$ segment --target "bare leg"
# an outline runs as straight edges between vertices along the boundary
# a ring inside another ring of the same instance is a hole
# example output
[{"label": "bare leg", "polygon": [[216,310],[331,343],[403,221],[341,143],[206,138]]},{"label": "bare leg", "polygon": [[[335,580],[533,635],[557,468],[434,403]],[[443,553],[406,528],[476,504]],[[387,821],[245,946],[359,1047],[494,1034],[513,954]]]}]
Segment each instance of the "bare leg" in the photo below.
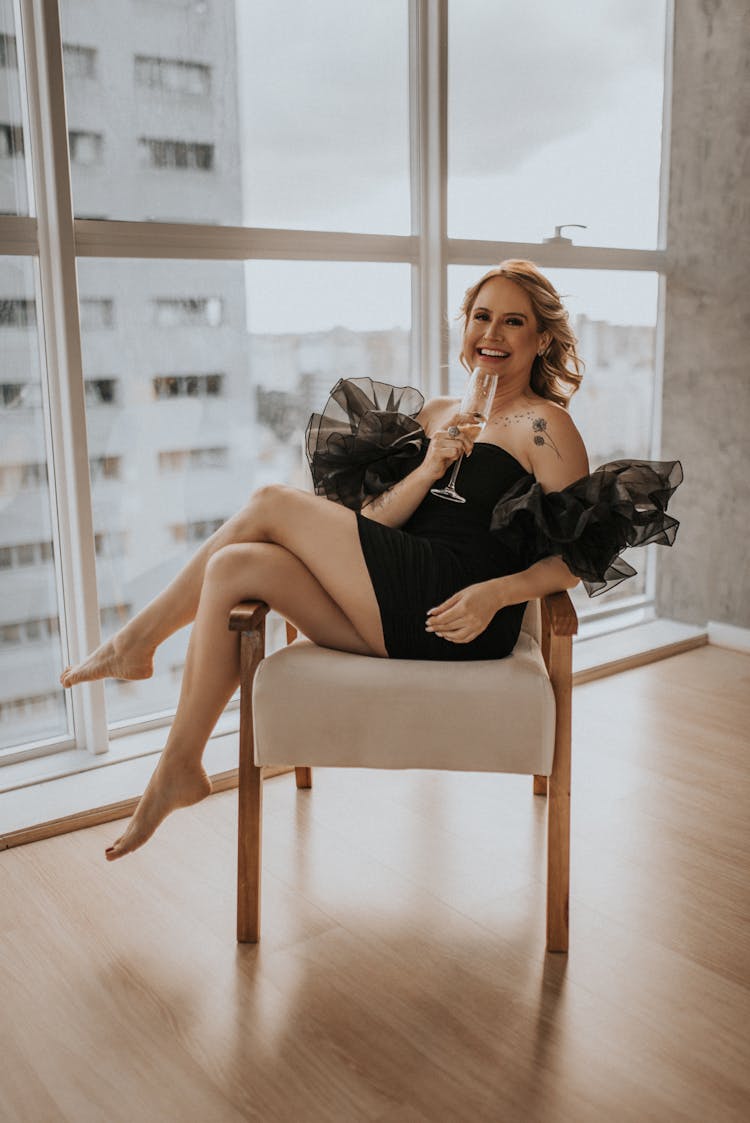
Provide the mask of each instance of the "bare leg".
[{"label": "bare leg", "polygon": [[[230,543],[243,540],[239,534],[254,534],[242,512],[229,520],[205,541],[162,593],[158,595],[110,639],[106,641],[78,666],[65,668],[60,677],[61,684],[67,688],[78,683],[108,677],[133,680],[152,677],[154,652],[161,643],[176,631],[193,621],[197,612],[203,579],[208,562],[215,552]],[[250,538],[244,540],[251,541],[260,539]]]},{"label": "bare leg", "polygon": [[204,747],[217,720],[239,682],[239,657],[238,636],[227,629],[228,614],[235,603],[250,596],[263,598],[318,644],[361,654],[374,654],[335,602],[305,566],[284,548],[270,544],[237,544],[218,551],[207,566],[199,606],[192,631],[176,716],[160,761],[125,833],[106,852],[111,861],[142,845],[171,811],[197,802],[211,791],[210,781],[201,764]]},{"label": "bare leg", "polygon": [[[230,544],[274,542],[284,546],[302,560],[357,626],[362,582],[366,582],[371,598],[367,614],[372,615],[374,598],[361,554],[353,513],[325,499],[286,486],[269,486],[256,492],[245,507],[229,520],[204,543],[163,592],[146,606],[113,637],[75,668],[66,668],[60,679],[64,687],[104,677],[131,679],[150,677],[153,669],[153,653],[161,642],[194,619],[198,608],[206,566],[217,551]],[[379,654],[384,654],[378,616],[376,633],[364,637]],[[350,589],[355,572],[353,599]],[[245,591],[245,596],[261,594]]]}]

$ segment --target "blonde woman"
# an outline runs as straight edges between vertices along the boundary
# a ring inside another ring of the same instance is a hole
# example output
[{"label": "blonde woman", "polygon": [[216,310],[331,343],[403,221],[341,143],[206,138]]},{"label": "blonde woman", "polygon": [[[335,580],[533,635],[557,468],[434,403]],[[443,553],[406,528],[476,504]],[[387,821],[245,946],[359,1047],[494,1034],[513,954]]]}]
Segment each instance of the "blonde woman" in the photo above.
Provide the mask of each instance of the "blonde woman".
[{"label": "blonde woman", "polygon": [[[586,450],[566,406],[581,381],[581,366],[568,316],[554,287],[531,262],[507,261],[485,274],[468,290],[463,306],[462,363],[469,371],[478,366],[498,376],[490,416],[479,440],[459,426],[458,401],[447,397],[424,402],[419,391],[360,379],[340,380],[323,412],[311,418],[306,441],[317,495],[284,486],[263,487],[201,547],[169,586],[81,665],[62,672],[64,687],[109,675],[128,680],[150,676],[156,647],[175,631],[193,621],[177,713],[159,763],[127,829],[105,853],[111,861],[142,845],[171,810],[200,801],[212,788],[200,761],[211,730],[239,683],[238,638],[226,628],[229,611],[241,599],[263,599],[318,645],[374,657],[446,660],[501,658],[513,651],[527,600],[572,587],[582,578],[590,594],[604,590],[634,572],[618,555],[626,545],[673,541],[678,523],[665,513],[667,501],[682,477],[679,463],[615,462],[590,473]],[[449,504],[430,493],[465,453],[460,479],[464,505]]]}]

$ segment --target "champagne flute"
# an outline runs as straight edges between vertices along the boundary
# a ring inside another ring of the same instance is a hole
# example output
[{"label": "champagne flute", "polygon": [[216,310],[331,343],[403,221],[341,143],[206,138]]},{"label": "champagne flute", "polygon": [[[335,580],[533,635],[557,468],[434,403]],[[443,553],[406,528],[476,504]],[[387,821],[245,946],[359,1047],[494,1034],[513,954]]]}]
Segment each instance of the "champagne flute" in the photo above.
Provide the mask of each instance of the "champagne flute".
[{"label": "champagne flute", "polygon": [[[488,419],[496,389],[498,374],[476,366],[472,372],[461,403],[458,423],[448,429],[449,436],[457,436],[462,429],[470,429],[476,432],[476,438],[482,433]],[[430,493],[437,497],[458,503],[466,503],[465,498],[458,493],[455,486],[460,467],[464,457],[463,453],[454,464],[448,484],[443,488],[433,488]]]}]

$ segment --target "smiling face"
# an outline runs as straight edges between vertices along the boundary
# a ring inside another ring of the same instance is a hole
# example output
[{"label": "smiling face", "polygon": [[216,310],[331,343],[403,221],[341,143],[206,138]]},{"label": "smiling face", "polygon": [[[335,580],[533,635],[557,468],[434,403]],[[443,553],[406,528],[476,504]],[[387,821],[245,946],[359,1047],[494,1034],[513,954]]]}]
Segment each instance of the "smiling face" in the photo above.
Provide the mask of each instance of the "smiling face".
[{"label": "smiling face", "polygon": [[464,335],[462,353],[467,365],[472,369],[478,366],[503,376],[503,383],[511,382],[520,388],[523,383],[528,384],[534,359],[549,343],[548,333],[540,333],[530,298],[522,288],[506,278],[500,276],[490,278],[481,287],[469,314]]}]

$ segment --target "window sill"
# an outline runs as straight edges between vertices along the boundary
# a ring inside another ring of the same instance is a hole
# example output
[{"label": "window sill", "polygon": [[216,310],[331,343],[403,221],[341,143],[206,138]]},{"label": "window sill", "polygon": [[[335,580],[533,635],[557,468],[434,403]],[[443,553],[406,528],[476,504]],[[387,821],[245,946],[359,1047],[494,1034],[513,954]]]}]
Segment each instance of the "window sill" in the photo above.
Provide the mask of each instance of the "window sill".
[{"label": "window sill", "polygon": [[[165,740],[166,730],[162,727],[113,739],[109,752],[97,758],[77,749],[7,765],[0,773],[0,849],[131,815],[133,803],[144,790]],[[676,654],[707,642],[706,630],[666,620],[651,620],[598,635],[595,627],[583,626],[573,649],[573,685]],[[217,791],[236,785],[238,710],[224,714],[206,750],[204,763]]]}]

